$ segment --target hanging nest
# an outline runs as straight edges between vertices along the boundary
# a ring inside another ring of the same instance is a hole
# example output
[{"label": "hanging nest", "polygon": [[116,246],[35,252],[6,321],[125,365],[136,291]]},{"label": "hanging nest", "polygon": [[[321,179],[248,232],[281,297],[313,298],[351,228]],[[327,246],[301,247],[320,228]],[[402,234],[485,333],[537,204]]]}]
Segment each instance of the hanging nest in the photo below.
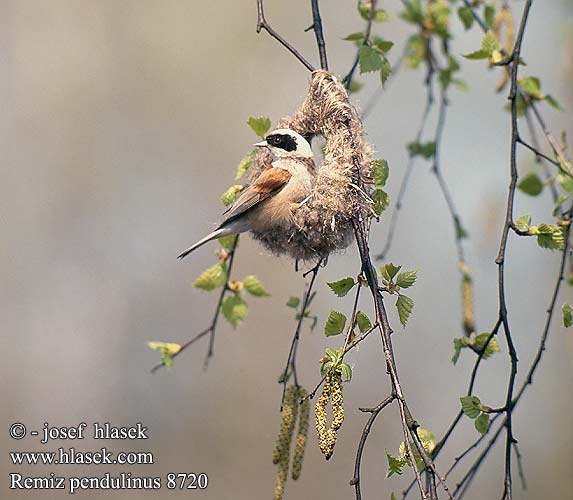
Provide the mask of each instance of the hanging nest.
[{"label": "hanging nest", "polygon": [[[326,140],[323,163],[318,171],[310,199],[294,212],[292,228],[273,234],[252,234],[267,248],[275,254],[287,254],[296,259],[318,260],[347,247],[352,240],[352,218],[361,213],[366,217],[372,214],[371,187],[368,183],[371,169],[373,147],[364,140],[360,115],[350,102],[346,88],[325,70],[317,70],[312,73],[309,92],[297,112],[280,120],[277,127],[290,129],[306,137],[321,136]],[[253,181],[272,160],[269,152],[263,148],[257,150],[249,180]]]}]

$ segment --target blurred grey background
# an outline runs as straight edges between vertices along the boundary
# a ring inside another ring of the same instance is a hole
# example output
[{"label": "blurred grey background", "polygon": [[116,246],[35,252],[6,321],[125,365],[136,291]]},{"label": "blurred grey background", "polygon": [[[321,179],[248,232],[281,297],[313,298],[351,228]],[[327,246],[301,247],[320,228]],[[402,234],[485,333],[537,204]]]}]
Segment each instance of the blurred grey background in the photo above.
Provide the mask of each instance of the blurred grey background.
[{"label": "blurred grey background", "polygon": [[[255,1],[59,1],[1,0],[0,5],[0,215],[2,223],[0,277],[2,422],[0,426],[2,498],[66,498],[65,492],[10,492],[7,483],[8,473],[90,475],[128,471],[136,475],[160,476],[168,472],[208,472],[210,488],[192,495],[207,499],[271,498],[276,474],[270,458],[279,420],[280,386],[275,382],[284,365],[294,326],[293,311],[284,307],[289,295],[300,295],[304,281],[288,259],[274,259],[246,236],[237,257],[236,277],[256,272],[273,297],[250,300],[249,317],[235,332],[222,320],[216,336],[215,356],[206,372],[202,368],[207,343],[200,343],[178,358],[174,369],[151,375],[149,370],[159,357],[145,346],[148,340],[184,341],[210,322],[215,296],[190,287],[196,276],[214,261],[214,246],[204,248],[182,263],[175,255],[211,228],[221,212],[219,196],[233,181],[236,164],[256,138],[245,122],[250,115],[267,115],[274,121],[296,108],[307,88],[308,72],[265,33],[257,36]],[[427,164],[417,163],[390,259],[419,270],[419,281],[411,294],[417,305],[406,332],[398,327],[394,339],[401,379],[412,410],[424,426],[441,435],[457,409],[475,356],[464,351],[456,368],[450,363],[453,337],[461,335],[459,280],[450,217]],[[502,111],[507,97],[493,93],[500,73],[484,70],[484,63],[461,60],[469,93],[453,90],[443,149],[443,170],[471,237],[466,243],[467,257],[475,277],[477,328],[487,332],[498,315],[495,263],[508,183],[509,115]],[[516,479],[516,499],[569,498],[573,466],[571,417],[573,335],[562,328],[557,313],[541,367],[515,415],[515,433],[522,451],[530,490],[522,492]],[[389,391],[379,339],[373,335],[351,359],[355,377],[345,390],[346,418],[333,459],[325,464],[312,433],[301,479],[287,485],[286,498],[354,498],[350,485],[356,447],[366,416],[356,408],[377,404]],[[60,426],[100,420],[128,426],[140,421],[151,429],[148,442],[103,443],[114,450],[154,451],[157,464],[137,467],[19,467],[9,464],[7,450],[41,450],[73,445],[89,451],[102,445],[91,440],[42,446],[30,437],[14,443],[6,431],[14,420],[40,430],[44,422]],[[527,75],[542,76],[543,89],[555,95],[568,111],[562,114],[542,105],[553,131],[572,130],[572,3],[560,1],[534,3],[523,47]],[[509,314],[520,357],[520,383],[536,349],[560,256],[538,248],[534,241],[510,238],[507,268]],[[366,120],[368,136],[391,167],[389,193],[395,199],[407,159],[405,144],[413,140],[424,102],[423,73],[401,70]],[[366,498],[386,498],[401,491],[407,479],[386,478],[385,448],[396,451],[402,438],[395,407],[380,416],[368,442],[363,463],[363,492]],[[356,50],[341,38],[364,27],[353,1],[322,1],[322,12],[332,72],[345,74]],[[316,64],[314,34],[302,32],[311,23],[310,2],[266,2],[268,21]],[[319,293],[313,307],[322,324],[331,306],[349,311],[352,303],[335,299],[324,283],[357,272],[357,254],[352,246],[319,274]],[[484,363],[476,394],[493,406],[502,404],[507,380],[507,351],[502,342],[502,352]],[[318,362],[326,346],[338,346],[340,339],[325,339],[319,326],[313,334],[304,329],[299,354],[299,376],[308,388],[318,382]],[[502,485],[502,446],[497,447],[479,474],[469,499],[499,498]],[[392,15],[391,22],[376,26],[376,33],[397,43],[391,54],[394,62],[412,30],[396,18],[400,2],[380,2]],[[466,418],[438,462],[441,471],[477,434]],[[516,213],[546,219],[552,205],[548,192],[537,198],[517,197]],[[171,498],[187,494],[162,491],[81,491],[82,497]],[[480,33],[462,34],[457,19],[452,53],[468,53],[480,45]],[[363,106],[378,86],[377,76],[359,77],[367,86],[354,98]],[[383,248],[389,212],[371,236],[374,251]],[[531,156],[521,150],[520,171],[534,169]],[[573,300],[566,286],[558,304]],[[523,1],[510,2],[519,14]]]}]

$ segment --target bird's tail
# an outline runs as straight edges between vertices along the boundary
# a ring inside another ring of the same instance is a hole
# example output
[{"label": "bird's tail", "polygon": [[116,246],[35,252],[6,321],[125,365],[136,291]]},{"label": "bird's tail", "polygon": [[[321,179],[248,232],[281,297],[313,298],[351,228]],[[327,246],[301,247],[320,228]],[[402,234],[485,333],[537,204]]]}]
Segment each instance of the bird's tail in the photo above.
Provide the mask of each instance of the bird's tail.
[{"label": "bird's tail", "polygon": [[219,238],[233,234],[237,233],[229,227],[224,227],[217,229],[206,236],[194,244],[179,255],[177,259],[182,259],[190,253],[201,246],[210,241]]}]

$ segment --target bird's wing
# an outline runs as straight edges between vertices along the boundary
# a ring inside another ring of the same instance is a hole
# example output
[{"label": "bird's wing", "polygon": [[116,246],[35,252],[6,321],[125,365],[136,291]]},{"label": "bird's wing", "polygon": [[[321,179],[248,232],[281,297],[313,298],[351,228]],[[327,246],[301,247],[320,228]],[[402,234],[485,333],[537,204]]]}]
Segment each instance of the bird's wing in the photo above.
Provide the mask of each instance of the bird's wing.
[{"label": "bird's wing", "polygon": [[226,216],[220,227],[235,219],[261,202],[272,196],[282,189],[289,181],[291,177],[291,173],[283,169],[275,167],[271,167],[265,169],[254,182],[243,191],[229,209],[225,212]]}]

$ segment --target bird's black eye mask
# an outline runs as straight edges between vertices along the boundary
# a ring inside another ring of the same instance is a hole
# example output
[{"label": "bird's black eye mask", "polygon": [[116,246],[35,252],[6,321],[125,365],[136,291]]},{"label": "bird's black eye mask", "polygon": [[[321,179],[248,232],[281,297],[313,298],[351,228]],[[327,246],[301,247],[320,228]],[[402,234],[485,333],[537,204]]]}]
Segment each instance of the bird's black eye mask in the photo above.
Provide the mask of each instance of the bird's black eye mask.
[{"label": "bird's black eye mask", "polygon": [[271,134],[266,137],[266,142],[271,146],[275,147],[280,148],[288,152],[295,151],[297,148],[297,143],[296,138],[290,135],[286,134]]}]

